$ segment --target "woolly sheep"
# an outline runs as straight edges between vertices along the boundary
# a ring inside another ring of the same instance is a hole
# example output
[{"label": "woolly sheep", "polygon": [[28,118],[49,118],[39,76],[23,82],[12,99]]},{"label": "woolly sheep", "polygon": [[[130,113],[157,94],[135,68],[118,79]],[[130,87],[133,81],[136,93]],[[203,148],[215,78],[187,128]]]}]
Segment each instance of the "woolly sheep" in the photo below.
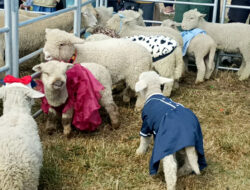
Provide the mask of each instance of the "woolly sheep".
[{"label": "woolly sheep", "polygon": [[[86,14],[84,18],[86,19],[85,24],[84,26],[87,32],[93,33],[94,28],[97,27],[106,27],[107,21],[114,15],[113,8],[114,7],[106,7],[100,6],[102,7],[96,7],[95,9],[97,13],[96,15],[92,14],[94,13],[87,10],[86,11],[90,13]],[[142,17],[143,12],[140,8],[139,11],[140,12],[136,12],[132,10],[127,10],[119,11],[118,13],[114,13],[122,17],[136,18],[136,21],[137,25],[141,26],[145,26],[145,24]],[[138,13],[139,13],[140,16],[138,16]],[[93,18],[94,16],[95,18],[95,19]]]},{"label": "woolly sheep", "polygon": [[[122,37],[130,37],[135,35],[139,35],[152,36],[161,35],[172,38],[176,40],[177,38],[178,45],[174,51],[168,56],[157,61],[153,63],[153,67],[160,75],[164,77],[173,78],[175,82],[174,86],[170,84],[166,84],[163,91],[165,96],[170,96],[173,87],[178,89],[178,82],[184,72],[184,64],[183,60],[181,46],[178,44],[182,44],[182,42],[181,35],[173,29],[168,27],[157,27],[159,26],[148,27],[138,26],[135,20],[142,15],[135,12],[134,14],[138,16],[133,18],[131,17],[120,18],[118,15],[114,15],[107,23],[107,27],[116,31]],[[123,23],[120,32],[120,22]],[[179,40],[179,36],[180,38],[181,40]]]},{"label": "woolly sheep", "polygon": [[20,83],[13,83],[0,88],[0,97],[3,101],[3,114],[0,118],[0,190],[37,190],[39,183],[40,168],[42,167],[43,153],[36,122],[30,114],[31,112],[31,98],[40,98],[44,96],[43,94],[32,89]]},{"label": "woolly sheep", "polygon": [[[21,57],[26,55],[42,47],[44,43],[45,37],[45,30],[47,27],[52,28],[56,28],[64,30],[69,32],[73,29],[74,13],[75,12],[71,11],[54,17],[39,21],[19,28],[19,56]],[[0,67],[4,65],[4,59],[5,45],[4,34],[0,34]],[[83,13],[82,15],[83,19],[82,24],[83,26],[85,21],[87,22],[84,18],[85,9],[91,7],[91,5],[87,6],[82,7],[82,11]],[[19,21],[21,21],[28,20],[26,19],[22,20]],[[32,18],[30,17],[25,17],[28,18]],[[93,10],[95,9],[90,9]]]},{"label": "woolly sheep", "polygon": [[[197,68],[197,75],[195,83],[199,83],[204,81],[204,78],[209,79],[215,67],[214,58],[216,50],[216,46],[217,46],[215,42],[209,35],[199,34],[196,36],[191,40],[187,50],[187,55],[190,56],[195,57],[195,61]],[[161,26],[171,27],[172,28],[178,31],[177,25],[178,26],[182,25],[180,24],[182,23],[177,23],[169,19],[165,20],[164,20]]]},{"label": "woolly sheep", "polygon": [[243,57],[242,64],[238,72],[239,78],[240,80],[244,80],[248,78],[250,74],[250,56],[249,52],[250,46],[250,27],[248,24],[236,23],[219,24],[217,23],[210,23],[204,20],[205,14],[202,14],[195,9],[185,12],[183,16],[183,20],[181,25],[183,30],[190,30],[194,28],[199,28],[205,30],[209,36],[213,38],[217,44],[217,48],[226,52],[235,53],[241,53]]},{"label": "woolly sheep", "polygon": [[[148,72],[143,72],[140,76],[135,88],[137,92],[140,92],[145,101],[144,107],[142,111],[142,116],[143,122],[140,134],[141,138],[139,147],[136,151],[137,155],[145,154],[149,146],[151,135],[154,134],[154,145],[150,165],[150,175],[156,174],[158,169],[160,160],[163,160],[163,170],[168,190],[176,190],[177,175],[178,176],[189,174],[193,171],[198,175],[200,174],[200,170],[207,166],[204,154],[201,129],[198,120],[192,111],[182,106],[182,105],[171,100],[162,95],[160,88],[161,84],[172,82],[168,79],[160,76],[152,70]],[[177,165],[179,160],[184,160],[184,166],[183,164],[177,172]],[[176,160],[180,157],[176,157],[177,153],[184,159]]]},{"label": "woolly sheep", "polygon": [[113,84],[115,84],[120,81],[125,80],[127,86],[134,91],[134,86],[141,72],[147,71],[151,69],[152,58],[148,52],[145,48],[135,43],[126,40],[118,39],[110,39],[99,41],[92,41],[88,42],[79,38],[75,37],[74,35],[61,30],[55,29],[46,29],[46,42],[44,48],[45,59],[49,60],[53,59],[62,60],[66,62],[71,58],[73,54],[77,54],[75,62],[92,62],[103,65],[110,71]]},{"label": "woolly sheep", "polygon": [[[41,78],[44,85],[46,98],[49,104],[54,107],[58,107],[64,104],[65,100],[68,96],[66,85],[66,77],[65,72],[74,65],[58,61],[50,61],[45,63],[42,63],[33,67],[33,71],[41,72]],[[111,120],[112,127],[115,128],[119,127],[119,114],[117,105],[114,103],[112,95],[112,82],[110,74],[108,70],[104,66],[93,63],[81,63],[81,65],[89,70],[95,77],[104,87],[105,89],[101,92],[101,96],[100,103],[106,110]],[[71,131],[71,123],[74,111],[74,110],[62,114],[62,123],[64,130],[64,135],[68,136]],[[49,111],[49,115],[46,126],[46,131],[50,132],[55,129],[55,124],[56,110],[50,107]],[[54,88],[54,83],[59,81],[64,83],[60,89]]]},{"label": "woolly sheep", "polygon": [[147,35],[145,36],[154,35],[160,35],[167,36],[177,41],[180,47],[181,46],[183,45],[182,38],[179,32],[178,32],[173,29],[168,27],[154,26],[149,27],[139,26],[137,23],[137,19],[141,17],[141,13],[135,12],[133,17],[126,16],[123,18],[120,17],[119,14],[115,14],[112,18],[107,21],[106,27],[107,27],[116,31],[118,35],[122,36],[120,37],[139,35]]}]

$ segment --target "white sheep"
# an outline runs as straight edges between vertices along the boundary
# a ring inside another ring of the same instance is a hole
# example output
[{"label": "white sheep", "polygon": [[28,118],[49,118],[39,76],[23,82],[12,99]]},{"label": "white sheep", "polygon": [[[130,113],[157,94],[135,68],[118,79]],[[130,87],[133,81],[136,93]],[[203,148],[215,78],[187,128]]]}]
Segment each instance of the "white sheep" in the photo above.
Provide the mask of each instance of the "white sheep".
[{"label": "white sheep", "polygon": [[[135,88],[137,92],[140,92],[145,101],[144,107],[142,111],[142,116],[143,122],[140,134],[141,138],[139,147],[136,151],[136,154],[140,155],[146,153],[150,143],[150,139],[152,134],[154,135],[154,145],[150,165],[150,175],[156,174],[161,160],[163,161],[163,170],[168,190],[175,190],[177,180],[177,176],[181,176],[192,172],[192,170],[198,175],[200,174],[200,170],[207,166],[204,154],[201,129],[197,118],[192,111],[162,95],[160,88],[161,84],[171,82],[171,80],[160,76],[152,70],[148,72],[143,72],[140,76]],[[177,171],[178,160],[176,158],[177,153],[183,157],[185,161],[183,166]]]},{"label": "white sheep", "polygon": [[[163,58],[158,60],[153,63],[153,67],[161,76],[175,79],[174,80],[174,85],[168,84],[164,85],[164,90],[163,92],[165,96],[170,96],[173,87],[178,89],[178,82],[184,72],[184,65],[181,46],[182,44],[182,40],[181,36],[178,32],[171,28],[167,27],[154,26],[150,27],[145,27],[137,25],[136,19],[141,17],[140,13],[134,12],[134,18],[130,17],[120,18],[119,15],[114,15],[107,23],[107,27],[114,30],[122,37],[132,37],[138,35],[142,35],[150,37],[151,36],[158,36],[156,35],[162,36],[169,37],[173,39],[178,42],[177,46],[173,52],[169,55]],[[156,49],[156,46],[150,46]]]},{"label": "white sheep", "polygon": [[3,114],[0,118],[0,190],[37,190],[39,183],[40,168],[42,167],[43,153],[36,122],[31,115],[32,98],[40,98],[44,96],[43,94],[28,87],[20,83],[13,83],[0,88],[0,97],[3,101]]},{"label": "white sheep", "polygon": [[205,14],[202,14],[195,9],[184,13],[182,23],[181,25],[183,30],[190,30],[194,28],[199,28],[205,30],[209,36],[213,38],[217,44],[217,48],[226,52],[235,53],[241,53],[243,57],[242,64],[238,72],[239,78],[240,80],[244,80],[248,78],[250,74],[250,56],[249,52],[250,48],[250,27],[248,24],[236,23],[228,23],[226,24],[210,23],[204,20]]},{"label": "white sheep", "polygon": [[68,62],[74,53],[76,56],[75,62],[92,62],[103,65],[110,71],[113,84],[115,84],[120,81],[125,80],[127,86],[134,91],[134,86],[141,72],[147,71],[151,69],[152,58],[147,50],[143,47],[135,43],[122,39],[110,39],[98,41],[92,41],[88,42],[82,39],[75,37],[74,35],[61,30],[55,29],[46,29],[46,42],[44,48],[44,54],[46,60],[56,59]]},{"label": "white sheep", "polygon": [[[195,62],[197,67],[197,75],[195,83],[199,83],[204,81],[204,78],[209,79],[213,71],[214,71],[215,65],[214,59],[217,45],[216,44],[214,40],[208,35],[203,34],[199,34],[196,36],[191,40],[187,49],[187,55],[195,58]],[[165,20],[164,20],[161,26],[171,27],[172,28],[178,31],[177,25],[178,26],[182,25],[180,24],[182,23],[177,23],[169,19]]]},{"label": "white sheep", "polygon": [[[68,63],[57,61],[51,61],[39,64],[33,67],[33,71],[41,72],[41,79],[43,83],[46,98],[50,106],[49,111],[49,115],[46,126],[46,131],[50,133],[55,129],[55,119],[57,115],[56,107],[60,107],[66,102],[68,97],[69,97],[66,84],[67,78],[65,74],[67,70],[71,68],[73,65]],[[109,115],[113,129],[119,127],[119,113],[118,108],[113,99],[112,92],[112,82],[110,74],[108,70],[104,66],[93,63],[81,63],[81,65],[89,70],[95,77],[104,87],[104,90],[100,91],[101,95],[100,103],[106,110]],[[71,125],[74,112],[74,107],[72,111],[72,109],[62,114],[62,123],[64,131],[64,135],[70,135],[71,129]],[[60,82],[61,86],[56,85],[54,84],[59,84]]]}]

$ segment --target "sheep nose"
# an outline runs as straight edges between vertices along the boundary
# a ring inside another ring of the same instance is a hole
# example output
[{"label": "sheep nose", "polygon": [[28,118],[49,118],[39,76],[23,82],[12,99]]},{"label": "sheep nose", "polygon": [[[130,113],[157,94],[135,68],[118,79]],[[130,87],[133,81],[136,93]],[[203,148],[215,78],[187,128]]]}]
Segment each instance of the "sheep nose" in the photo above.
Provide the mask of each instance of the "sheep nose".
[{"label": "sheep nose", "polygon": [[49,52],[44,51],[45,60],[49,61],[53,59],[52,58],[48,53]]},{"label": "sheep nose", "polygon": [[60,89],[64,84],[64,82],[59,80],[56,81],[52,83],[54,84],[52,84],[55,89]]}]

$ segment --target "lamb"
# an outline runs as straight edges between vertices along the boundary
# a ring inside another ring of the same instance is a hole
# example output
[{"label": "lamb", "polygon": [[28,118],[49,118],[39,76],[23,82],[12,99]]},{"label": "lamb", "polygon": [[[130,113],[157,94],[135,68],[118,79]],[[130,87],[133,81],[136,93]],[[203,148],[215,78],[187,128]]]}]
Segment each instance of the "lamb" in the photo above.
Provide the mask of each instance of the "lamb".
[{"label": "lamb", "polygon": [[183,30],[190,30],[194,28],[199,28],[205,30],[209,36],[213,38],[217,44],[217,48],[226,52],[235,53],[241,53],[243,57],[242,64],[238,72],[239,80],[246,80],[250,75],[250,56],[249,52],[250,46],[250,34],[249,36],[250,27],[248,24],[236,23],[220,24],[214,23],[210,23],[204,20],[205,14],[202,14],[195,9],[185,12],[183,16],[183,20],[181,26]]},{"label": "lamb", "polygon": [[[75,62],[92,62],[103,65],[110,71],[113,85],[120,81],[124,80],[128,87],[134,91],[134,86],[141,72],[147,71],[151,69],[152,59],[150,55],[147,50],[143,47],[135,43],[122,39],[110,39],[99,41],[90,41],[88,42],[82,39],[75,37],[74,35],[61,30],[55,29],[46,29],[46,42],[44,47],[44,51],[45,59],[48,60],[56,59],[68,62],[74,53],[76,55]],[[127,99],[129,102],[129,96],[123,99]],[[137,103],[141,102],[137,98]]]},{"label": "lamb", "polygon": [[40,98],[44,96],[44,94],[34,90],[21,83],[12,83],[0,88],[0,97],[3,101],[3,114],[0,118],[0,190],[37,190],[39,183],[40,168],[42,167],[43,153],[36,122],[30,114],[31,112],[32,98]]},{"label": "lamb", "polygon": [[[195,62],[197,67],[197,75],[195,83],[200,83],[204,81],[204,78],[209,79],[214,69],[215,65],[214,59],[217,45],[216,44],[214,40],[208,35],[203,34],[199,34],[196,36],[191,40],[187,49],[187,55],[195,58]],[[178,31],[177,25],[178,26],[182,25],[180,24],[182,23],[177,23],[169,19],[165,20],[164,20],[161,26],[165,26],[170,27]]]},{"label": "lamb", "polygon": [[[33,67],[33,71],[41,72],[41,79],[43,83],[44,87],[45,93],[46,98],[50,106],[49,111],[49,115],[46,126],[46,131],[50,133],[55,129],[55,119],[57,114],[55,107],[59,107],[63,105],[69,96],[66,85],[66,77],[65,72],[74,65],[68,63],[57,61],[48,61],[50,62],[40,64]],[[93,63],[81,63],[81,66],[88,69],[95,77],[104,87],[104,90],[101,91],[101,96],[100,103],[106,110],[111,120],[112,128],[115,128],[119,127],[119,115],[118,108],[113,99],[112,94],[112,82],[110,74],[108,70],[104,66]],[[64,131],[64,135],[69,136],[71,131],[71,123],[73,119],[74,110],[70,110],[62,114],[62,123]],[[61,83],[61,86],[54,86],[58,83]]]},{"label": "lamb", "polygon": [[[174,79],[174,84],[169,83],[164,86],[164,90],[163,92],[165,96],[170,96],[173,88],[178,88],[179,85],[178,82],[184,72],[184,65],[181,48],[182,41],[180,34],[173,29],[168,27],[157,27],[159,26],[148,27],[138,26],[135,21],[138,17],[142,16],[137,12],[133,13],[138,15],[134,18],[130,17],[121,18],[117,15],[114,15],[107,23],[107,27],[116,31],[122,37],[132,37],[135,35],[142,35],[150,37],[155,36],[162,36],[169,37],[175,40],[177,39],[178,44],[174,51],[169,55],[163,58],[158,60],[153,63],[153,68],[162,76]],[[121,30],[119,33],[120,27],[120,21],[122,24]],[[152,45],[151,48],[156,48],[158,47]],[[179,40],[179,36],[180,38],[181,40]]]},{"label": "lamb", "polygon": [[[145,154],[150,143],[151,136],[153,133],[155,139],[150,164],[150,175],[156,174],[161,160],[163,161],[163,170],[168,190],[176,190],[177,175],[178,176],[189,174],[193,171],[199,176],[201,170],[207,166],[204,154],[203,145],[202,134],[199,122],[197,118],[192,111],[162,95],[160,88],[160,85],[171,81],[167,78],[161,77],[153,71],[144,72],[140,75],[139,80],[136,84],[135,88],[137,92],[140,92],[145,101],[144,107],[142,111],[142,116],[143,122],[140,134],[141,138],[139,147],[136,151],[137,155]],[[177,172],[177,164],[179,164],[176,156],[177,154],[184,158],[184,163]]]}]

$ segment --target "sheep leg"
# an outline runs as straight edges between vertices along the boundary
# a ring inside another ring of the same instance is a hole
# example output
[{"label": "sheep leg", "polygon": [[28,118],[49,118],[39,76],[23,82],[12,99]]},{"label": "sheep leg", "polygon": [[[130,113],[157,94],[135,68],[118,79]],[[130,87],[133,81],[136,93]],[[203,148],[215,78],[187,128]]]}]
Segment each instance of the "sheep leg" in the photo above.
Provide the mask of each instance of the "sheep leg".
[{"label": "sheep leg", "polygon": [[54,109],[50,107],[49,109],[46,125],[45,130],[50,136],[56,129],[56,125],[57,113]]},{"label": "sheep leg", "polygon": [[71,125],[73,117],[73,109],[74,108],[70,109],[66,112],[62,114],[62,120],[63,130],[63,134],[68,137],[69,137],[69,136],[71,132]]},{"label": "sheep leg", "polygon": [[112,128],[116,129],[119,128],[120,124],[119,117],[119,111],[117,106],[114,102],[106,105],[104,105],[104,106],[109,115],[111,122]]},{"label": "sheep leg", "polygon": [[216,48],[211,48],[209,54],[209,56],[208,61],[206,58],[206,66],[205,79],[209,79],[211,76],[214,70],[215,66],[214,58],[215,56]]},{"label": "sheep leg", "polygon": [[[178,177],[183,176],[189,174],[194,170],[196,174],[200,174],[200,172],[198,164],[198,158],[194,147],[188,147],[186,148],[185,149],[185,160],[184,164],[178,171]],[[192,162],[192,166],[191,164]]]},{"label": "sheep leg", "polygon": [[188,160],[190,165],[192,169],[195,173],[197,175],[201,174],[200,173],[200,171],[198,163],[198,157],[197,153],[195,149],[195,147],[186,147],[185,149]]},{"label": "sheep leg", "polygon": [[140,111],[141,111],[144,105],[145,101],[143,97],[139,94],[138,94],[135,106],[135,110]]},{"label": "sheep leg", "polygon": [[176,159],[174,155],[169,155],[163,158],[163,168],[166,184],[167,182],[167,189],[170,190],[174,190],[176,189],[177,175],[177,164]]},{"label": "sheep leg", "polygon": [[137,150],[136,149],[136,154],[139,155],[145,154],[146,153],[151,140],[151,139],[150,135],[149,137],[145,137],[141,136],[140,140],[140,144]]},{"label": "sheep leg", "polygon": [[170,82],[172,83],[168,83],[164,84],[163,93],[164,96],[170,97],[171,93],[173,88],[174,82]]},{"label": "sheep leg", "polygon": [[205,63],[203,59],[203,57],[196,57],[197,74],[197,75],[195,83],[197,84],[202,82],[204,81],[206,66],[205,68]]},{"label": "sheep leg", "polygon": [[240,77],[246,65],[245,61],[243,59],[240,67],[237,73],[238,76]]},{"label": "sheep leg", "polygon": [[250,46],[249,48],[241,50],[242,55],[243,57],[243,61],[240,70],[241,68],[242,73],[240,73],[240,77],[239,80],[246,80],[250,75],[250,57],[249,50]]}]

